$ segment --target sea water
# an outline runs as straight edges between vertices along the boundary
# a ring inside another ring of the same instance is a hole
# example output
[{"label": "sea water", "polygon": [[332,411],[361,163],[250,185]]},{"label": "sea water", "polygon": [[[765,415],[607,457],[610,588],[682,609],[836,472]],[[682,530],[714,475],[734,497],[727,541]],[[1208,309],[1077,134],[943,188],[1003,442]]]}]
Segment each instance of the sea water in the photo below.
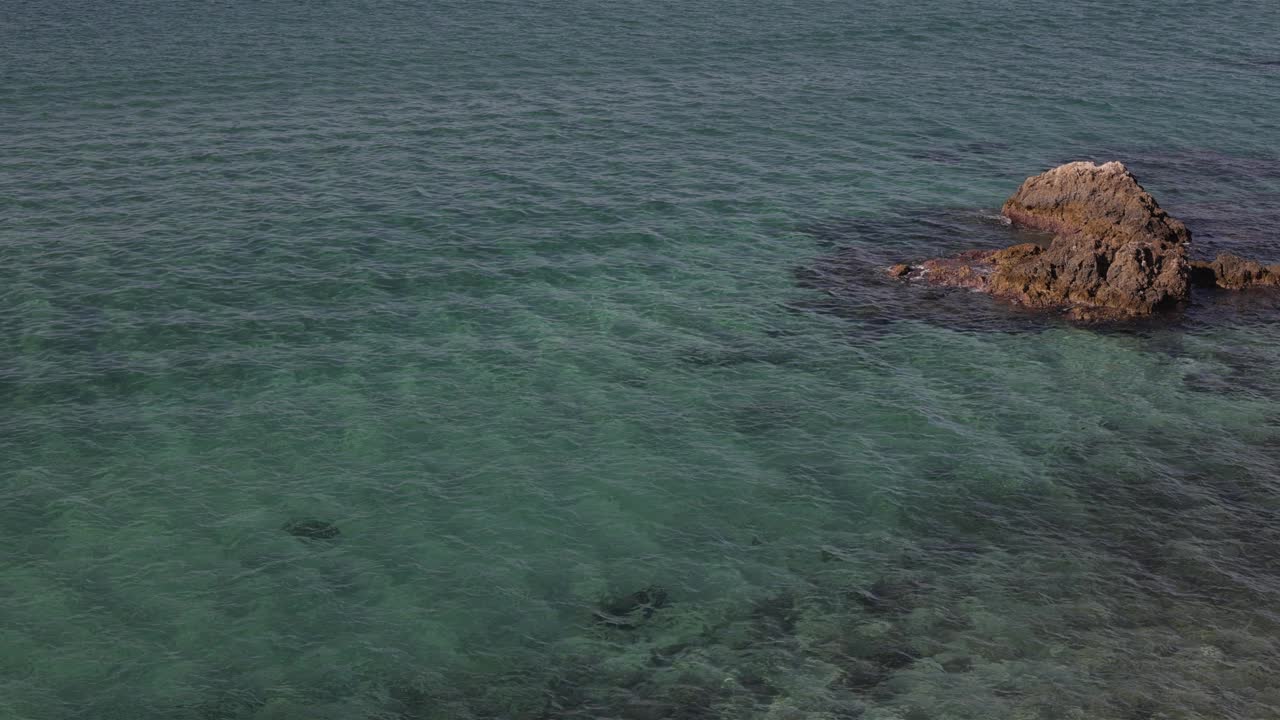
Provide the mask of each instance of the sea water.
[{"label": "sea water", "polygon": [[877,271],[888,263],[1013,242],[994,214],[1023,178],[1070,159],[1121,160],[1195,236],[1195,257],[1229,251],[1280,262],[1280,6],[1273,2],[674,1],[334,0],[6,2],[0,17],[0,717],[27,720],[707,719],[834,720],[1265,718],[1280,716],[1280,301],[1272,293],[1202,294],[1183,313],[1144,325],[1090,329],[1001,307],[984,296],[888,282]]}]

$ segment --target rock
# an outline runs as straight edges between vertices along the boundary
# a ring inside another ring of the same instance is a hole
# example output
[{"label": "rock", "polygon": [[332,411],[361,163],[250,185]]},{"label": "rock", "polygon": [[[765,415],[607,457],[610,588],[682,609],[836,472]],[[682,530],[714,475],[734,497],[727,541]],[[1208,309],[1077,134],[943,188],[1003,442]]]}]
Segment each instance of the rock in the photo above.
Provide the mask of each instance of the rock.
[{"label": "rock", "polygon": [[1074,162],[1027,179],[1001,210],[1011,222],[1032,229],[1056,233],[1047,247],[1028,242],[998,251],[972,251],[923,263],[920,277],[932,283],[974,289],[1032,308],[1060,310],[1079,320],[1107,320],[1145,316],[1188,300],[1192,270],[1186,256],[1192,236],[1181,222],[1167,214],[1121,163]]},{"label": "rock", "polygon": [[1164,212],[1121,163],[1113,162],[1099,166],[1086,162],[1070,163],[1028,179],[1004,205],[1002,213],[1012,221],[1031,228],[1058,233],[1047,248],[1033,253],[1020,246],[997,252],[988,292],[1034,308],[1064,308],[1077,319],[1109,319],[1144,316],[1187,300],[1190,292],[1190,270],[1186,255],[1192,237],[1184,225]]},{"label": "rock", "polygon": [[651,586],[621,598],[616,598],[604,604],[602,608],[593,612],[593,617],[597,622],[617,628],[630,630],[638,627],[642,622],[651,618],[656,610],[666,606],[668,598],[667,592],[662,587]]},{"label": "rock", "polygon": [[1214,287],[1231,290],[1238,290],[1258,286],[1280,286],[1280,265],[1263,266],[1258,262],[1241,258],[1233,254],[1223,253],[1211,262],[1195,261],[1191,263],[1191,272],[1192,282],[1198,287]]},{"label": "rock", "polygon": [[1216,275],[1211,262],[1207,261],[1191,261],[1189,264],[1189,278],[1192,286],[1200,288],[1212,288],[1216,287]]},{"label": "rock", "polygon": [[915,265],[896,264],[887,271],[891,277],[923,280],[935,285],[968,288],[1033,309],[1061,311],[1076,321],[1107,321],[1143,317],[1186,303],[1193,286],[1235,290],[1263,286],[1280,286],[1280,265],[1266,265],[1225,253],[1210,262],[1188,260],[1191,236],[1185,225],[1165,212],[1122,163],[1072,162],[1027,179],[1002,208],[1002,214],[1017,226],[1055,234],[1049,244],[1024,243],[1000,250],[973,250]]},{"label": "rock", "polygon": [[990,251],[975,251],[965,252],[955,256],[927,261],[921,265],[921,277],[932,283],[984,291],[988,286],[993,265],[994,252]]},{"label": "rock", "polygon": [[291,521],[285,524],[282,529],[294,536],[302,539],[315,540],[329,540],[337,538],[341,535],[339,528],[332,524],[324,521],[311,519],[309,520]]},{"label": "rock", "polygon": [[1114,161],[1099,166],[1089,162],[1072,162],[1027,179],[1002,208],[1002,214],[1015,223],[1059,235],[1081,235],[1098,240],[1105,247],[1115,249],[1136,241],[1180,247],[1191,243],[1190,233],[1183,224],[1163,211],[1153,197],[1144,190],[1123,164]]}]

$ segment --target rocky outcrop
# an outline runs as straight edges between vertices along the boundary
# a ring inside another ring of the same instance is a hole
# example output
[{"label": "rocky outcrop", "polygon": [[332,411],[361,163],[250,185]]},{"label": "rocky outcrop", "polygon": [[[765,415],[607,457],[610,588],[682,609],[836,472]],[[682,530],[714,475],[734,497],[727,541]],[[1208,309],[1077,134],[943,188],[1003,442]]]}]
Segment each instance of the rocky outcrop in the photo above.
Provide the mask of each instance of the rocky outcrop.
[{"label": "rocky outcrop", "polygon": [[1015,225],[1054,234],[1046,244],[1025,243],[997,251],[971,251],[914,265],[897,265],[889,270],[890,275],[980,291],[1030,308],[1062,311],[1074,319],[1088,321],[1136,318],[1179,305],[1188,299],[1193,284],[1235,289],[1257,285],[1280,285],[1280,266],[1265,266],[1225,254],[1211,263],[1192,263],[1188,257],[1192,236],[1183,223],[1165,212],[1122,163],[1073,162],[1027,179],[1002,208],[1002,214]]},{"label": "rocky outcrop", "polygon": [[1199,287],[1214,287],[1231,290],[1238,290],[1256,286],[1280,286],[1280,265],[1272,265],[1264,266],[1255,261],[1243,259],[1235,255],[1223,253],[1211,262],[1195,261],[1191,262],[1192,283]]}]

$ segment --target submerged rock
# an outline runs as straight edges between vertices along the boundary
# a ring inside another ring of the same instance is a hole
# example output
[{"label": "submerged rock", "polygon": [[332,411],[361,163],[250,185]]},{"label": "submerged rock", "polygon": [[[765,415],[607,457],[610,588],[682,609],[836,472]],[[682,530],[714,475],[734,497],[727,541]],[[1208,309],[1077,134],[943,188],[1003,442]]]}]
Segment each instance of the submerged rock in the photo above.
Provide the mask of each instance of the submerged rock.
[{"label": "submerged rock", "polygon": [[933,284],[976,290],[1033,309],[1062,311],[1076,321],[1113,320],[1143,317],[1187,302],[1193,284],[1235,289],[1256,285],[1280,285],[1280,265],[1269,268],[1225,254],[1211,263],[1192,263],[1188,257],[1192,236],[1184,224],[1164,211],[1122,163],[1072,162],[1027,179],[1001,210],[1014,225],[1055,234],[1048,244],[1025,243],[1000,250],[974,250],[908,267],[905,273],[901,265],[890,267],[888,275],[926,281]]},{"label": "submerged rock", "polygon": [[337,538],[341,535],[339,528],[331,523],[312,519],[291,521],[285,524],[282,529],[295,537],[312,540],[329,540]]},{"label": "submerged rock", "polygon": [[657,586],[650,586],[624,597],[612,599],[604,604],[602,608],[593,612],[594,619],[602,624],[621,629],[634,630],[644,621],[650,619],[657,610],[666,606],[668,597],[665,589]]}]

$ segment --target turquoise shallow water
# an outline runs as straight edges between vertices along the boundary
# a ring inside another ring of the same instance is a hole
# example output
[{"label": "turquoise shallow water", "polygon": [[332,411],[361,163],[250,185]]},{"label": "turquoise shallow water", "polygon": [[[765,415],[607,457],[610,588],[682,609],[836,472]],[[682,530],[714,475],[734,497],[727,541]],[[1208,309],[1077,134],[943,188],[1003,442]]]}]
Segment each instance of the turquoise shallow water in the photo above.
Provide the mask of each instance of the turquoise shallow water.
[{"label": "turquoise shallow water", "polygon": [[[1012,3],[760,2],[119,2],[106,5],[57,1],[0,7],[0,718],[24,719],[866,718],[870,720],[1260,718],[1280,716],[1280,382],[1276,296],[1202,297],[1180,317],[1137,327],[1086,330],[997,308],[981,297],[886,284],[874,269],[895,260],[1010,242],[991,214],[1025,176],[1067,159],[1123,159],[1195,236],[1199,256],[1228,249],[1279,262],[1280,6],[1267,2]],[[331,523],[337,537],[296,537],[287,522]]]}]

